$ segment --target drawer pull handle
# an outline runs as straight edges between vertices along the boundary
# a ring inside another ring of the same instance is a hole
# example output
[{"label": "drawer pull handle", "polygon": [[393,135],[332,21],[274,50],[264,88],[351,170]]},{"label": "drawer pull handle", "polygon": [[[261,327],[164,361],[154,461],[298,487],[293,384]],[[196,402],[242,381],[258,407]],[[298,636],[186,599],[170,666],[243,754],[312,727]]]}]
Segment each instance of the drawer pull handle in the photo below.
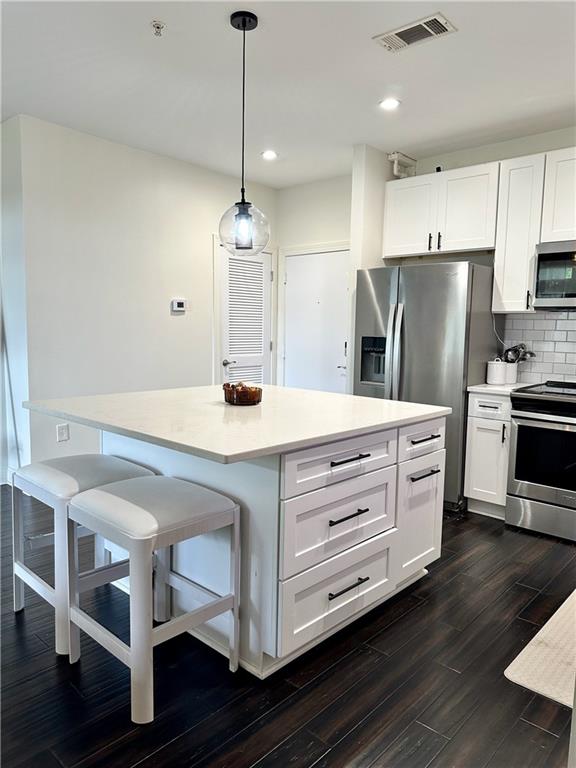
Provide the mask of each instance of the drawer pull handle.
[{"label": "drawer pull handle", "polygon": [[426,474],[416,477],[410,476],[410,479],[413,483],[429,477],[439,473],[442,471],[439,469],[435,469],[433,470],[432,470]]},{"label": "drawer pull handle", "polygon": [[345,459],[337,461],[331,461],[330,464],[331,467],[335,467],[343,465],[352,462],[364,459],[369,457],[372,455],[369,453],[364,454],[360,453],[356,456]]},{"label": "drawer pull handle", "polygon": [[439,434],[434,434],[427,437],[419,439],[412,439],[411,442],[412,445],[416,445],[422,443],[439,438],[442,436]]},{"label": "drawer pull handle", "polygon": [[365,508],[363,509],[358,509],[357,512],[351,514],[347,516],[341,518],[337,520],[329,520],[329,526],[331,527],[339,524],[359,516],[368,512],[369,512],[369,508]]},{"label": "drawer pull handle", "polygon": [[359,577],[355,583],[335,593],[330,592],[328,595],[328,600],[331,601],[362,584],[368,581],[370,577]]},{"label": "drawer pull handle", "polygon": [[495,405],[479,404],[479,408],[494,410],[499,410],[499,406]]}]

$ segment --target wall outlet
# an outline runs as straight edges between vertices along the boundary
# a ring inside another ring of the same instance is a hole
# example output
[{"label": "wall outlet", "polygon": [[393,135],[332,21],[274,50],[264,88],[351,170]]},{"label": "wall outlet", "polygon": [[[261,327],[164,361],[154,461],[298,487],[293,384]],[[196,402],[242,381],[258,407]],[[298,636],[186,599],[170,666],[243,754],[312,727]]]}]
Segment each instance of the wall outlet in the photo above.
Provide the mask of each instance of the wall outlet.
[{"label": "wall outlet", "polygon": [[57,442],[62,442],[70,440],[70,431],[68,422],[63,424],[58,424],[56,427],[56,438]]}]

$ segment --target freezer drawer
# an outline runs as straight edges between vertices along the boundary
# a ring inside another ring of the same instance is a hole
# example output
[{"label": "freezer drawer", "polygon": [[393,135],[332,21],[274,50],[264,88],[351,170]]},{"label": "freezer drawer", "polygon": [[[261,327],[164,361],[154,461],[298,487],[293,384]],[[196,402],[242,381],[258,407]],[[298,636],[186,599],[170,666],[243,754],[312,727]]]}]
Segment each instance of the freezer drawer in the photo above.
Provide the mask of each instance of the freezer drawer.
[{"label": "freezer drawer", "polygon": [[282,456],[281,498],[286,499],[373,471],[397,463],[397,428],[363,435],[287,454]]},{"label": "freezer drawer", "polygon": [[281,503],[280,579],[285,579],[317,564],[357,544],[394,526],[396,511],[396,466],[391,466],[337,484],[333,486],[308,493]]},{"label": "freezer drawer", "polygon": [[393,528],[388,531],[341,553],[326,561],[288,580],[279,582],[278,653],[280,657],[287,655],[346,620],[395,589],[394,555],[390,550],[396,546],[398,530]]}]

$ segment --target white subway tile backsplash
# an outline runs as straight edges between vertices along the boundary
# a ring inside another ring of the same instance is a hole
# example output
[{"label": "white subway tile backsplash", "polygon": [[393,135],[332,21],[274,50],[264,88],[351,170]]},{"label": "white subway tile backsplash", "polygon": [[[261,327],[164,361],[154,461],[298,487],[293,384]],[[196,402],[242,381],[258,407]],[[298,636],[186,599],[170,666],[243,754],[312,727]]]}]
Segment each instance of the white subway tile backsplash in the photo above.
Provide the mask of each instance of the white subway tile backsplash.
[{"label": "white subway tile backsplash", "polygon": [[525,343],[528,349],[535,353],[535,357],[519,366],[519,381],[523,383],[537,383],[548,379],[563,380],[576,380],[576,311],[564,311],[560,312],[536,312],[529,314],[508,314],[505,319],[504,331],[505,347]]}]

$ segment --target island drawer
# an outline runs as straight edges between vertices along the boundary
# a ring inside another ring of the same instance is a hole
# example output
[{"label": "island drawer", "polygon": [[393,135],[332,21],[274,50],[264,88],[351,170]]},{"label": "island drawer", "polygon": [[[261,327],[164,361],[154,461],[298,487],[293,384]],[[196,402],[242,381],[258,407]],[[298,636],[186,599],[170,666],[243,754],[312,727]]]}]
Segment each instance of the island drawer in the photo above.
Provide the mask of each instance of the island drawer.
[{"label": "island drawer", "polygon": [[446,423],[444,418],[440,418],[406,426],[399,429],[398,448],[398,461],[402,462],[425,455],[444,448],[445,444],[445,428]]},{"label": "island drawer", "polygon": [[383,598],[396,587],[391,549],[395,544],[398,532],[395,527],[388,531],[372,538],[298,575],[279,583],[278,656],[285,656],[336,626],[373,603]]},{"label": "island drawer", "polygon": [[397,429],[393,429],[359,436],[283,455],[282,460],[281,499],[287,499],[314,490],[378,469],[395,464],[397,460]]},{"label": "island drawer", "polygon": [[350,479],[336,485],[311,492],[282,502],[281,509],[280,579],[285,579],[317,564],[377,534],[384,532],[395,525],[396,503],[396,465]]}]

